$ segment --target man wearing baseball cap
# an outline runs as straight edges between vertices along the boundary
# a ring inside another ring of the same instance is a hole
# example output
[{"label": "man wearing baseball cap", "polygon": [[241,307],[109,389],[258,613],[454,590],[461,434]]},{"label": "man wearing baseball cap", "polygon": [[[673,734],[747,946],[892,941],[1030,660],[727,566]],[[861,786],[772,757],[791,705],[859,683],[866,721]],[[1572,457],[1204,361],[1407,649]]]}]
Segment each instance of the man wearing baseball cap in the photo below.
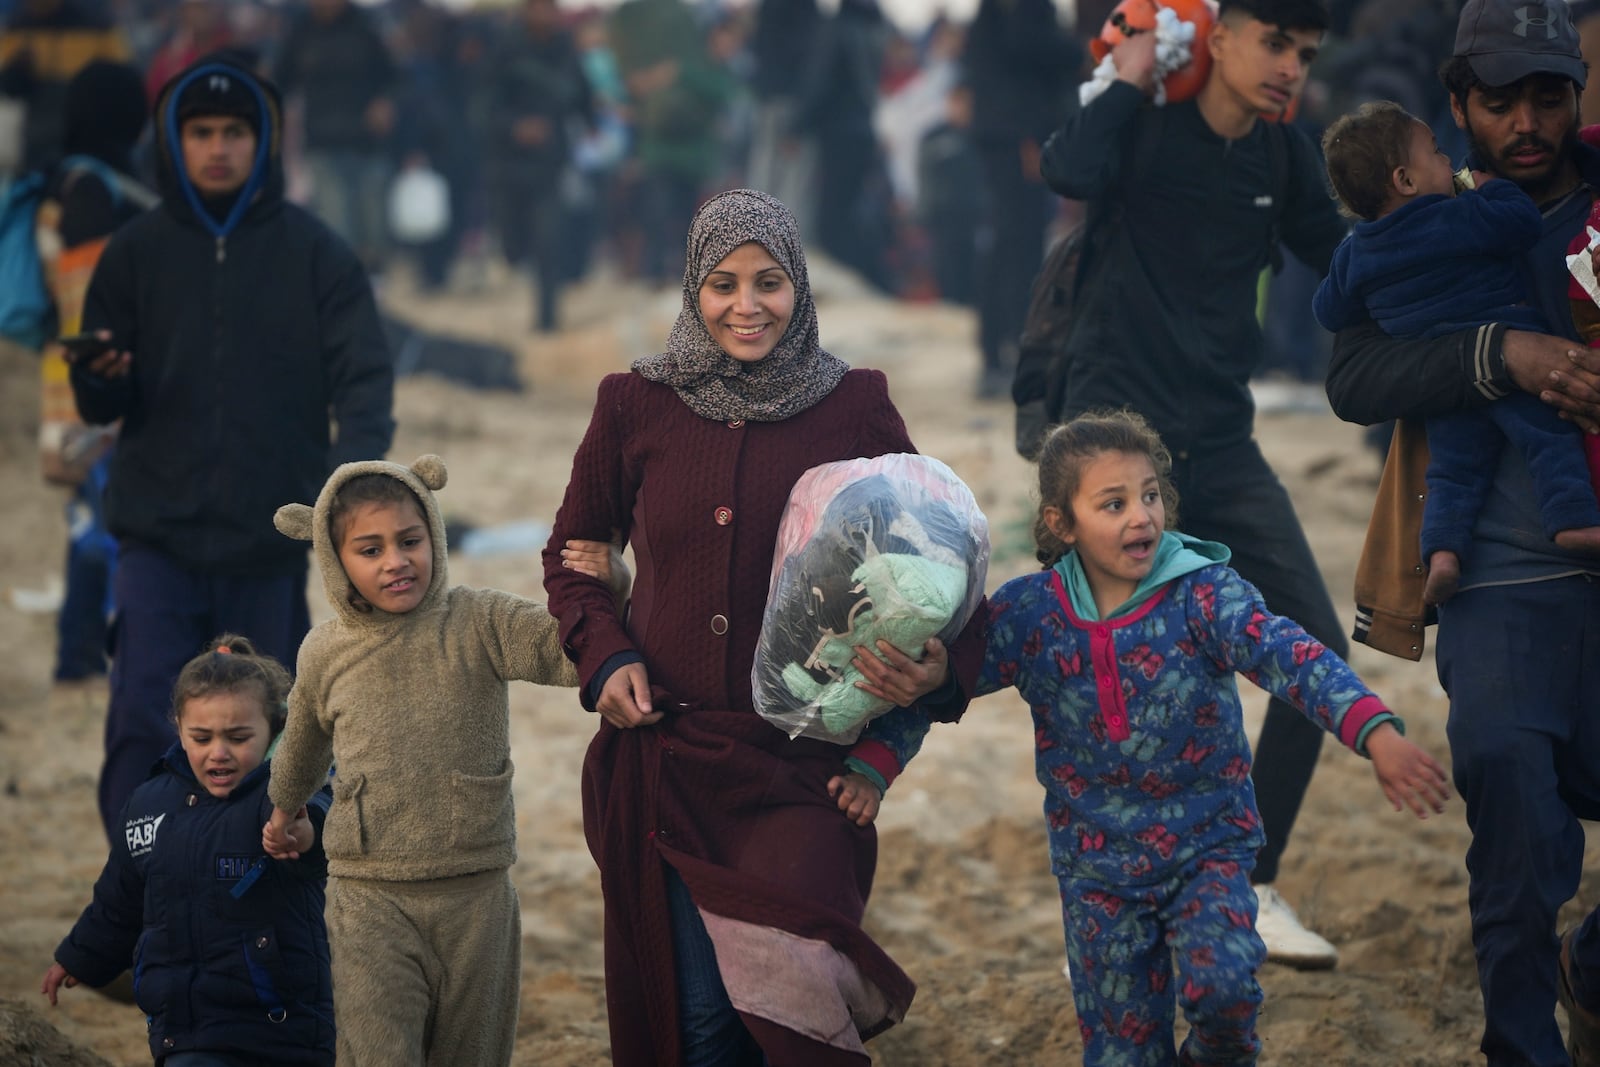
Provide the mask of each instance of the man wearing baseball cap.
[{"label": "man wearing baseball cap", "polygon": [[[1448,731],[1455,779],[1473,836],[1467,855],[1471,920],[1486,1021],[1481,1047],[1490,1067],[1600,1067],[1600,912],[1557,936],[1557,911],[1579,888],[1585,842],[1579,819],[1600,819],[1600,559],[1561,550],[1542,535],[1531,479],[1520,455],[1508,448],[1500,459],[1489,501],[1476,523],[1458,594],[1438,610],[1437,670],[1450,700]],[[1347,420],[1369,424],[1392,418],[1414,419],[1489,404],[1518,390],[1535,394],[1590,430],[1600,423],[1600,360],[1578,341],[1569,312],[1565,249],[1584,226],[1600,183],[1600,153],[1578,141],[1578,97],[1588,73],[1564,0],[1468,0],[1460,15],[1453,56],[1440,68],[1456,123],[1467,134],[1470,166],[1516,182],[1542,207],[1543,239],[1523,260],[1531,300],[1562,336],[1527,333],[1492,324],[1429,341],[1394,341],[1369,322],[1339,331],[1327,384],[1334,411]],[[1554,1015],[1558,999],[1567,1011],[1570,1037],[1565,1050]],[[1418,653],[1425,616],[1419,599],[1409,625]],[[1401,492],[1386,500],[1420,502],[1415,493]]]}]

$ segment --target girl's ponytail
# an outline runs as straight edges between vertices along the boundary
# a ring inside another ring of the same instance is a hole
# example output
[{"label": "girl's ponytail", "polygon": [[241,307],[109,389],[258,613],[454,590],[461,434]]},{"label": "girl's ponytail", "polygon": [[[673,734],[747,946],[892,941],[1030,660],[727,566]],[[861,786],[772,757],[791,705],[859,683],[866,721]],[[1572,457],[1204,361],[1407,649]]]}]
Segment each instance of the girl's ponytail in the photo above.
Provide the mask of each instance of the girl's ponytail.
[{"label": "girl's ponytail", "polygon": [[273,737],[283,729],[287,716],[287,697],[293,681],[289,673],[275,658],[258,652],[249,638],[230,633],[221,635],[209,643],[206,649],[187,663],[180,673],[173,691],[171,718],[176,724],[187,701],[214,694],[256,690],[265,709]]}]

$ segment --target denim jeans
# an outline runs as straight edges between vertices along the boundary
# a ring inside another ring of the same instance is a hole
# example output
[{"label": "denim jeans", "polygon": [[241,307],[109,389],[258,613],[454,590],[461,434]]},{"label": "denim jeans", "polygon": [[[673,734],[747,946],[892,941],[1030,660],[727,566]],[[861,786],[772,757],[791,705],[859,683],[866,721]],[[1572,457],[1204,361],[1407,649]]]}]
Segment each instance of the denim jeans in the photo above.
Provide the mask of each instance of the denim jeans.
[{"label": "denim jeans", "polygon": [[721,979],[714,948],[698,910],[679,874],[670,866],[666,868],[666,883],[673,935],[676,979],[678,988],[678,1013],[683,1067],[764,1067],[765,1058],[733,1007]]}]

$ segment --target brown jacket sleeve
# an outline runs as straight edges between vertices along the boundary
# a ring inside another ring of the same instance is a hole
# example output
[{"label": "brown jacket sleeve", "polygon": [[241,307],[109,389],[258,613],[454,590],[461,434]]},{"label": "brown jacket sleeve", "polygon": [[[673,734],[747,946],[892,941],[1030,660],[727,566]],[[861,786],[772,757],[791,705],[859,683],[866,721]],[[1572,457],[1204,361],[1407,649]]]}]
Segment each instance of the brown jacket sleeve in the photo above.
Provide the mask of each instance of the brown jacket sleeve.
[{"label": "brown jacket sleeve", "polygon": [[1419,420],[1397,420],[1355,575],[1356,620],[1353,639],[1384,652],[1411,660],[1420,660],[1425,643],[1425,627],[1434,620],[1422,597],[1426,572],[1421,553],[1420,536],[1426,492],[1425,474],[1430,460],[1425,429]]}]

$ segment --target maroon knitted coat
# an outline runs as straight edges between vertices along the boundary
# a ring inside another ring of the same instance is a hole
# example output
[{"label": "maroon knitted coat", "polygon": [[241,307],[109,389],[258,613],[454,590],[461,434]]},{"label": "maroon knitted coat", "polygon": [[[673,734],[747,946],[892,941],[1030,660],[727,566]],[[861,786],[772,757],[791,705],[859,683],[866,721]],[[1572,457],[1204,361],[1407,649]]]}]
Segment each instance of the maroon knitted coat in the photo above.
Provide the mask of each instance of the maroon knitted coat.
[{"label": "maroon knitted coat", "polygon": [[[585,832],[604,890],[607,1001],[614,1063],[625,1065],[673,1064],[680,1061],[672,941],[662,863],[676,867],[711,927],[723,918],[769,931],[799,946],[831,945],[857,971],[869,994],[844,1018],[849,1034],[783,1025],[746,1009],[739,975],[764,974],[754,999],[782,1002],[785,964],[765,955],[754,970],[712,934],[729,993],[773,1067],[867,1063],[859,1042],[904,1017],[914,984],[860,928],[876,862],[876,830],[849,823],[826,792],[827,779],[843,772],[847,748],[811,739],[792,740],[754,712],[751,674],[780,518],[791,488],[802,472],[821,463],[914,450],[881,372],[855,370],[814,406],[780,422],[715,421],[693,414],[671,389],[631,373],[605,377],[544,560],[549,606],[585,686],[613,653],[636,649],[648,667],[660,724],[624,731],[602,724],[587,753],[583,775]],[[559,549],[570,538],[607,540],[619,529],[633,547],[638,572],[626,626],[602,583],[561,567]],[[952,667],[971,692],[983,644],[965,635],[951,647]]]}]

